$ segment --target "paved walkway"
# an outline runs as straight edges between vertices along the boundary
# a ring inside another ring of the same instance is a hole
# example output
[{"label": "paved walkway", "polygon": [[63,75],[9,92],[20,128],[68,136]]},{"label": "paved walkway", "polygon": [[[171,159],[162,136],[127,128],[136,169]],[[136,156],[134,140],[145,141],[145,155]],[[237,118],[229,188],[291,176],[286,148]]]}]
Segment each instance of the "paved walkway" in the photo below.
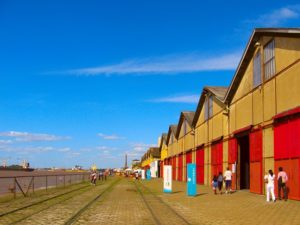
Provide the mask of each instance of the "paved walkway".
[{"label": "paved walkway", "polygon": [[150,181],[143,181],[143,183],[157,193],[159,197],[173,208],[192,224],[199,224],[242,225],[252,225],[256,224],[271,225],[279,225],[288,224],[286,225],[300,224],[300,202],[291,200],[288,201],[267,202],[265,196],[250,193],[247,191],[238,191],[233,194],[214,195],[210,187],[199,185],[198,188],[198,195],[195,197],[190,197],[186,196],[186,183],[180,182],[173,182],[173,194],[166,194],[162,193],[162,179],[154,179]]},{"label": "paved walkway", "polygon": [[[124,178],[104,194],[79,217],[75,224],[107,224],[142,225],[162,224],[173,225],[187,224],[224,225],[288,225],[300,225],[300,201],[278,201],[275,203],[265,201],[265,196],[253,194],[246,191],[239,191],[233,194],[214,195],[210,187],[204,186],[198,186],[198,195],[194,197],[190,197],[186,196],[186,183],[182,182],[173,182],[173,193],[163,193],[163,184],[162,179],[153,179],[150,181],[135,181],[131,178]],[[54,206],[47,208],[52,202],[45,202],[45,204],[36,206],[40,209],[44,208],[47,209],[22,221],[18,224],[63,224],[73,215],[84,206],[92,199],[108,187],[110,183],[117,179],[111,178],[106,182],[92,187],[68,200]],[[0,224],[8,224],[14,221],[18,220],[18,218],[5,217],[0,219]],[[10,203],[12,208],[18,205],[18,200]],[[22,212],[25,216],[27,211],[35,210],[31,208]],[[19,214],[20,218],[24,215]]]},{"label": "paved walkway", "polygon": [[101,224],[140,225],[147,225],[154,224],[151,215],[142,200],[135,187],[132,179],[127,179],[123,178],[112,190],[112,191],[102,198],[83,214],[75,224]]}]

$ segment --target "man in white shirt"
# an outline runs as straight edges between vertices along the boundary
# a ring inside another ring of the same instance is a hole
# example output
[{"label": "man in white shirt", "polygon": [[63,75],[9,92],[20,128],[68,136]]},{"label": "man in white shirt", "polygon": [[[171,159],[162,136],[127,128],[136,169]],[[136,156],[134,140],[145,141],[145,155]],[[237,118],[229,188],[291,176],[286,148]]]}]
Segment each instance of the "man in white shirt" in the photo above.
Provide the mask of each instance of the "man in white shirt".
[{"label": "man in white shirt", "polygon": [[232,191],[231,187],[232,183],[232,173],[229,169],[229,167],[227,167],[227,169],[224,174],[225,184],[226,193],[225,191],[226,195],[228,193],[228,189],[230,194]]}]

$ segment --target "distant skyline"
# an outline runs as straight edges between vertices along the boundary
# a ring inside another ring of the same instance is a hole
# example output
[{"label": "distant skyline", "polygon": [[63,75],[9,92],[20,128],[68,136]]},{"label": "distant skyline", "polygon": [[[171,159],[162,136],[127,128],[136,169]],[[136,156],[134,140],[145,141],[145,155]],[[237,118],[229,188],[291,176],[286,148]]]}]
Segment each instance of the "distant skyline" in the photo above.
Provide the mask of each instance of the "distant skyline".
[{"label": "distant skyline", "polygon": [[19,164],[25,159],[34,167],[71,167],[78,165],[88,168],[95,163],[99,168],[114,167],[123,167],[126,153],[129,165],[133,159],[139,159],[149,147],[157,145],[159,136],[168,130],[169,125],[178,123],[180,112],[188,110],[195,111],[203,86],[229,86],[253,29],[263,27],[300,27],[300,4],[296,1],[274,1],[270,2],[254,1],[232,2],[217,1],[211,2],[187,1],[103,1],[32,1],[11,1],[5,0],[0,2],[0,80],[0,162],[7,160],[9,164]]}]

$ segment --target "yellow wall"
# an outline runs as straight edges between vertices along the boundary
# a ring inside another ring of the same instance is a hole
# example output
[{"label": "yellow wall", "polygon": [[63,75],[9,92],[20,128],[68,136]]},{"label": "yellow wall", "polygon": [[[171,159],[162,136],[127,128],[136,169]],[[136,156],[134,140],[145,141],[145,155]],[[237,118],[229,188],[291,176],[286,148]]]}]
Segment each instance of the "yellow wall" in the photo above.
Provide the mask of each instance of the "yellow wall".
[{"label": "yellow wall", "polygon": [[236,109],[235,104],[233,104],[230,106],[229,117],[229,133],[231,133],[236,130]]},{"label": "yellow wall", "polygon": [[202,125],[205,120],[203,119],[205,119],[204,116],[204,105],[203,105],[201,110],[200,113],[196,126],[197,127],[201,125],[201,123]]},{"label": "yellow wall", "polygon": [[271,128],[264,129],[263,132],[263,157],[273,157],[274,155],[274,139],[273,128],[269,127]]},{"label": "yellow wall", "polygon": [[168,157],[173,156],[177,154],[178,143],[176,139],[174,139],[174,143],[168,145]]},{"label": "yellow wall", "polygon": [[299,106],[300,100],[300,62],[298,62],[298,63],[278,76],[276,79],[277,109],[277,113],[279,113],[296,107]]},{"label": "yellow wall", "polygon": [[264,88],[264,103],[263,101],[264,107],[264,121],[272,119],[272,118],[275,114],[275,79],[272,79],[264,85],[263,90]]},{"label": "yellow wall", "polygon": [[278,72],[285,68],[287,65],[291,64],[300,58],[300,39],[294,38],[275,38],[275,61],[276,69]]},{"label": "yellow wall", "polygon": [[239,100],[236,104],[236,130],[237,130],[250,125],[252,124],[252,94],[251,96],[250,94],[245,97]]},{"label": "yellow wall", "polygon": [[253,125],[255,125],[261,123],[263,120],[263,100],[262,102],[263,96],[263,92],[261,88],[261,87],[257,89],[253,92]]},{"label": "yellow wall", "polygon": [[212,139],[215,139],[221,136],[223,136],[223,115],[224,114],[221,113],[217,114],[217,115],[213,117],[212,122]]},{"label": "yellow wall", "polygon": [[163,160],[167,158],[168,156],[168,147],[164,141],[163,140],[161,151],[161,160]]},{"label": "yellow wall", "polygon": [[252,77],[253,71],[253,66],[252,59],[248,66],[244,75],[236,92],[232,101],[233,102],[237,101],[240,98],[244,96],[252,90],[253,82],[253,75]]},{"label": "yellow wall", "polygon": [[215,115],[222,111],[223,111],[224,105],[224,104],[219,101],[219,100],[214,97],[213,100],[214,98],[213,103],[213,114]]},{"label": "yellow wall", "polygon": [[184,151],[184,138],[182,137],[178,139],[177,151],[176,154],[180,153]]}]

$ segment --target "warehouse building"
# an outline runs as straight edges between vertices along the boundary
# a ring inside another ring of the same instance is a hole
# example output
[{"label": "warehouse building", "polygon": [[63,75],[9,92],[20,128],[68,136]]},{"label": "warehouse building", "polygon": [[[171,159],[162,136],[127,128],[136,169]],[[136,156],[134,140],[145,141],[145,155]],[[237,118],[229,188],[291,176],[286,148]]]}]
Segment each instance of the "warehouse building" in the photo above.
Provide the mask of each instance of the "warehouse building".
[{"label": "warehouse building", "polygon": [[300,29],[255,29],[251,36],[229,87],[204,87],[195,112],[181,112],[178,125],[170,125],[164,149],[163,165],[172,165],[173,171],[173,180],[186,181],[186,165],[190,162],[196,163],[197,173],[197,183],[209,185],[213,175],[224,171],[228,165],[233,172],[233,188],[238,190],[249,189],[251,193],[264,194],[263,176],[270,168],[277,174],[279,167],[283,167],[289,176],[288,187],[288,198],[300,200]]}]

